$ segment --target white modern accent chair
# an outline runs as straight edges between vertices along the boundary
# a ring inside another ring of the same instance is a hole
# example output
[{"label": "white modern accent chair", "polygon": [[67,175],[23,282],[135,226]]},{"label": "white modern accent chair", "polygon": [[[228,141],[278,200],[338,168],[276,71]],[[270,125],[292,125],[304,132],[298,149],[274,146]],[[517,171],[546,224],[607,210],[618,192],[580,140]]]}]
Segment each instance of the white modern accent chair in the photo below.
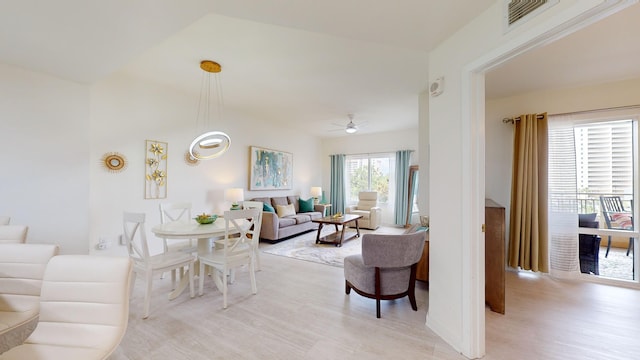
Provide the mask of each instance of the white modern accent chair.
[{"label": "white modern accent chair", "polygon": [[57,254],[59,250],[57,245],[47,244],[0,244],[0,353],[6,352],[10,348],[22,344],[36,326],[38,318],[42,281],[47,264],[51,258]]},{"label": "white modern accent chair", "polygon": [[243,201],[243,209],[259,209],[259,217],[255,222],[253,232],[258,237],[258,241],[255,243],[254,250],[255,254],[254,255],[255,267],[256,271],[260,271],[261,269],[259,253],[259,237],[261,229],[262,222],[263,208],[263,203],[259,201]]},{"label": "white modern accent chair", "polygon": [[[227,309],[227,302],[228,284],[227,277],[231,275],[231,271],[243,266],[248,265],[252,291],[253,295],[257,293],[254,262],[255,252],[259,236],[255,231],[256,222],[260,215],[261,210],[255,209],[247,209],[245,210],[236,210],[224,212],[225,229],[225,236],[221,248],[217,246],[210,253],[199,253],[198,255],[200,262],[200,274],[205,274],[205,266],[211,266],[213,269],[213,278],[216,286],[223,294],[223,307]],[[205,276],[199,276],[199,295],[203,295],[204,280]]]},{"label": "white modern accent chair", "polygon": [[345,214],[362,215],[362,218],[358,220],[358,226],[361,228],[365,228],[375,230],[381,225],[381,208],[377,206],[377,197],[378,195],[376,191],[363,191],[359,193],[359,200],[357,204],[349,206],[345,209]]},{"label": "white modern accent chair", "polygon": [[0,225],[9,225],[10,223],[10,216],[0,216]]},{"label": "white modern accent chair", "polygon": [[48,359],[107,359],[119,345],[127,329],[129,311],[129,296],[132,266],[131,260],[125,257],[113,257],[82,255],[60,255],[52,258],[47,265],[44,275],[40,297],[40,311],[38,323],[35,329],[22,345],[17,346],[0,355],[1,360]]},{"label": "white modern accent chair", "polygon": [[[159,204],[160,216],[160,220],[162,224],[173,222],[180,222],[187,223],[191,222],[191,211],[192,205],[188,202],[165,202]],[[189,252],[193,253],[197,252],[196,239],[171,239],[163,238],[164,252],[177,251]],[[176,271],[174,268],[171,272],[172,283],[175,283],[176,279]],[[180,277],[185,276],[181,271]]]},{"label": "white modern accent chair", "polygon": [[28,226],[24,225],[4,225],[0,227],[0,243],[25,243],[27,238]]},{"label": "white modern accent chair", "polygon": [[[145,222],[145,213],[131,213],[125,212],[123,216],[123,221],[124,235],[129,256],[134,262],[134,272],[145,277],[146,281],[146,286],[143,313],[143,319],[149,316],[150,301],[153,276],[171,270],[188,268],[188,272],[191,298],[195,297],[194,284],[194,264],[197,258],[190,253],[184,252],[167,252],[154,255],[150,255],[144,226]],[[131,284],[133,290],[135,280],[135,275]],[[175,281],[173,285],[175,288]]]}]

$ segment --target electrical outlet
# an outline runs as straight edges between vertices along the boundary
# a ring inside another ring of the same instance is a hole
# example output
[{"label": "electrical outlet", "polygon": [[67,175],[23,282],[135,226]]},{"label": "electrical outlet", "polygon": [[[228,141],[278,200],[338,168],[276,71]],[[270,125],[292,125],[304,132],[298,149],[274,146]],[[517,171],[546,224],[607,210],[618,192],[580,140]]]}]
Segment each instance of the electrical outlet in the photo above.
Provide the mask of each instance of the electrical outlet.
[{"label": "electrical outlet", "polygon": [[104,250],[110,247],[112,243],[113,242],[109,241],[108,237],[104,236],[101,236],[100,235],[98,244],[96,246],[97,249],[100,250]]}]

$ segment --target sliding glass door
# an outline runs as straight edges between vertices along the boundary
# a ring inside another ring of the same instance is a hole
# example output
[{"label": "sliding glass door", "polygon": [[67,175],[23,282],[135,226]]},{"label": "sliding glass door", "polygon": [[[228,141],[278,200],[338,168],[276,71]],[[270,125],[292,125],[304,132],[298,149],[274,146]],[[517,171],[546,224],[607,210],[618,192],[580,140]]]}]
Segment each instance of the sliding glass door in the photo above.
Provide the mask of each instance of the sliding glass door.
[{"label": "sliding glass door", "polygon": [[552,272],[563,273],[579,272],[587,276],[597,276],[605,278],[638,282],[636,253],[637,254],[638,225],[634,221],[637,213],[638,171],[637,123],[639,108],[561,116],[549,116],[549,161],[550,255]]}]

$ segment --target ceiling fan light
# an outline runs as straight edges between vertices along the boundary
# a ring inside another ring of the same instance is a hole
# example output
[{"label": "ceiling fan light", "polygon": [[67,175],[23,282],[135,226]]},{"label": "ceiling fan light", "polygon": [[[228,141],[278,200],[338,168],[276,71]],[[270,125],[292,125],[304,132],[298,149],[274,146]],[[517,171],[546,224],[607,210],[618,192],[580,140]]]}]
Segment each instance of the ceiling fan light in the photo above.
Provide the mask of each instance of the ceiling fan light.
[{"label": "ceiling fan light", "polygon": [[355,133],[357,130],[357,126],[353,123],[352,118],[352,116],[350,116],[350,121],[347,125],[345,131],[350,134]]}]

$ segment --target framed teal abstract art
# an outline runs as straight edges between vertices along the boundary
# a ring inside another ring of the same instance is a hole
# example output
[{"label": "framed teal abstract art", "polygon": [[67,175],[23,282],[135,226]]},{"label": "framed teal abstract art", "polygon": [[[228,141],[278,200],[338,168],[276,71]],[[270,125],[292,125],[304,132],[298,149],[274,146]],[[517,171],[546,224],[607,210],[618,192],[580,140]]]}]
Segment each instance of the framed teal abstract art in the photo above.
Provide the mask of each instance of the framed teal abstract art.
[{"label": "framed teal abstract art", "polygon": [[292,189],[292,154],[285,152],[258,147],[250,146],[250,169],[249,190],[279,190]]}]

